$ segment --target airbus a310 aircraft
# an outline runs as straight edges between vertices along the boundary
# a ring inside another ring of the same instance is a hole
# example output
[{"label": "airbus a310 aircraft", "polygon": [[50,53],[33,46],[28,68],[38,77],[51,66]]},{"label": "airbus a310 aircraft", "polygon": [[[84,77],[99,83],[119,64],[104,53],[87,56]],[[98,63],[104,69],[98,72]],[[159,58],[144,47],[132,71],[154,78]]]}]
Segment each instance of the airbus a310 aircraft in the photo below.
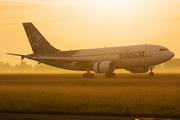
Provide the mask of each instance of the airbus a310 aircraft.
[{"label": "airbus a310 aircraft", "polygon": [[18,54],[7,53],[7,54],[12,55],[21,56],[22,60],[25,58],[37,61],[37,62],[42,63],[60,68],[72,70],[82,71],[86,71],[88,72],[83,74],[83,77],[88,78],[93,78],[94,74],[89,71],[93,71],[96,73],[105,73],[105,77],[111,78],[116,77],[116,73],[113,73],[115,69],[125,69],[131,72],[132,73],[144,73],[149,71],[150,69],[149,76],[153,76],[155,74],[152,72],[155,65],[160,64],[169,60],[174,57],[174,53],[170,51],[165,47],[157,45],[146,44],[134,45],[128,45],[112,47],[97,48],[91,49],[76,50],[64,51],[59,50],[53,47],[42,35],[36,28],[33,24],[29,22],[30,23],[23,23],[24,28],[26,32],[28,38],[33,51],[33,54],[24,55]]}]

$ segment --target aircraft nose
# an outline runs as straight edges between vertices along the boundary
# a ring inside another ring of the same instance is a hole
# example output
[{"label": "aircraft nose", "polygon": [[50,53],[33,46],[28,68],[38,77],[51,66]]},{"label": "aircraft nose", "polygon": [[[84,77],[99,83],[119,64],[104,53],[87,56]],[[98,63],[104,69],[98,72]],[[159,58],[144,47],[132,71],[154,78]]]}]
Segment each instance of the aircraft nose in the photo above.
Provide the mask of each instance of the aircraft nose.
[{"label": "aircraft nose", "polygon": [[174,57],[175,55],[173,52],[169,51],[168,58],[170,59]]},{"label": "aircraft nose", "polygon": [[172,59],[175,55],[173,52],[170,52],[170,56]]}]

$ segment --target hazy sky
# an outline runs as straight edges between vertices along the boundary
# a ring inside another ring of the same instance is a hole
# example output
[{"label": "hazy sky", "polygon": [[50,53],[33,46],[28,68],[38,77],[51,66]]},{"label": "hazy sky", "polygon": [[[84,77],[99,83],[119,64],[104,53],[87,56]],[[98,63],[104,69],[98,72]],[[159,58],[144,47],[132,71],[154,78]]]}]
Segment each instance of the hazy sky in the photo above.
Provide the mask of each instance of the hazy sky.
[{"label": "hazy sky", "polygon": [[[143,43],[163,45],[167,47],[176,54],[175,57],[180,59],[180,52],[179,48],[180,42],[180,0],[0,0],[0,61],[8,62],[12,64],[19,64],[20,60],[20,57],[6,55],[5,53],[11,53],[28,54],[32,53],[32,51],[22,25],[23,22],[32,22],[52,45],[61,50],[78,49],[98,47],[131,44],[145,44]],[[36,64],[29,60],[24,60],[28,63]]]}]

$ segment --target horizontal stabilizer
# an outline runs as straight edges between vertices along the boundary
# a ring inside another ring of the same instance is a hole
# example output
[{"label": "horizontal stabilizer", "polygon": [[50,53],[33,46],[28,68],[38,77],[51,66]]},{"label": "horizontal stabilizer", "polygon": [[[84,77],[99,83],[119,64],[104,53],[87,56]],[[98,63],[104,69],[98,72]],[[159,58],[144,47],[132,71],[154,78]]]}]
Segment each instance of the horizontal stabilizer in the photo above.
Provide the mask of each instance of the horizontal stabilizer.
[{"label": "horizontal stabilizer", "polygon": [[11,53],[5,53],[9,55],[21,56],[21,60],[22,60],[27,56],[25,55],[17,54]]}]

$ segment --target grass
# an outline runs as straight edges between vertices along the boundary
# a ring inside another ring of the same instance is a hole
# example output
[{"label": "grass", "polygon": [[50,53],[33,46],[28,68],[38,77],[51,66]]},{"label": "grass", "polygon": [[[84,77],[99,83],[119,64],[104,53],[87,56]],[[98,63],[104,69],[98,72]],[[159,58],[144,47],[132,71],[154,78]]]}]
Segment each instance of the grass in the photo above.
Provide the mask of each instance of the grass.
[{"label": "grass", "polygon": [[157,74],[153,77],[150,77],[146,74],[118,74],[116,78],[111,79],[105,78],[101,75],[96,75],[95,78],[82,78],[80,74],[0,74],[0,113],[21,113],[50,114],[73,115],[92,115],[113,116],[117,116],[158,117],[180,117],[180,106],[179,102],[180,98],[180,74]]}]

